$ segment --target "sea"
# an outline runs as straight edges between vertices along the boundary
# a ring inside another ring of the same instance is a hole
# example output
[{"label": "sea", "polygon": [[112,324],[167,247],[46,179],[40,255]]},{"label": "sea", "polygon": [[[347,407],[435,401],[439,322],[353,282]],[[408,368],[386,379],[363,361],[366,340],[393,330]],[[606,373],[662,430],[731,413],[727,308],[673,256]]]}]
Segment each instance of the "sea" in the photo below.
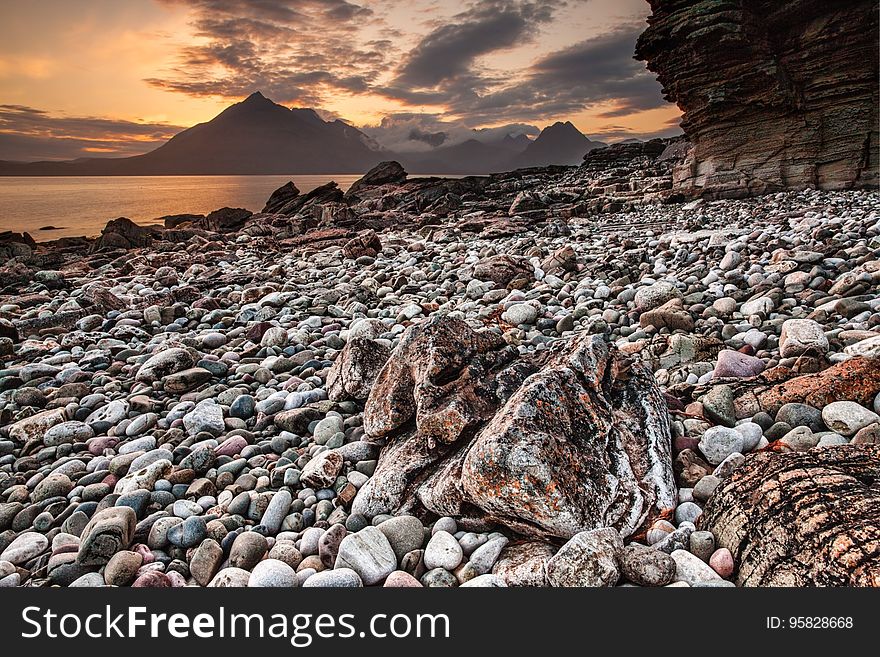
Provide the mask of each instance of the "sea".
[{"label": "sea", "polygon": [[[185,176],[0,177],[0,231],[28,232],[36,242],[79,236],[92,237],[98,235],[109,220],[124,216],[141,225],[159,224],[158,218],[174,214],[205,214],[223,207],[245,208],[254,212],[261,211],[273,190],[292,180],[303,194],[332,180],[345,192],[361,175],[318,174],[314,175]],[[444,177],[455,178],[462,176],[444,174]]]}]

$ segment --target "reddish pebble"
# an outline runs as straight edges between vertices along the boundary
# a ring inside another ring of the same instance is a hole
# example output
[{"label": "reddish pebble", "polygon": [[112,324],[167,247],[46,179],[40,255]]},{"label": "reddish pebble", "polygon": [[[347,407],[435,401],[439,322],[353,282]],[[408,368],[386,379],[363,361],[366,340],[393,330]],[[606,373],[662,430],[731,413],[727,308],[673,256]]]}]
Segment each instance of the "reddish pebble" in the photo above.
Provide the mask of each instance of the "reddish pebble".
[{"label": "reddish pebble", "polygon": [[411,575],[404,571],[394,571],[387,577],[383,586],[387,588],[420,588],[424,586],[421,583]]},{"label": "reddish pebble", "polygon": [[172,582],[166,574],[158,571],[147,571],[138,577],[132,585],[132,588],[172,588]]},{"label": "reddish pebble", "polygon": [[234,456],[242,451],[248,444],[247,440],[241,436],[233,436],[224,441],[215,449],[215,453],[219,456]]},{"label": "reddish pebble", "polygon": [[719,548],[710,556],[709,564],[717,574],[723,578],[728,579],[733,575],[734,569],[734,561],[731,552],[726,548]]},{"label": "reddish pebble", "polygon": [[172,587],[179,588],[186,587],[186,581],[182,574],[176,571],[169,571],[166,575],[170,582]]},{"label": "reddish pebble", "polygon": [[143,557],[143,563],[144,565],[152,563],[154,561],[154,557],[148,546],[144,544],[138,543],[131,547],[131,550],[138,553]]},{"label": "reddish pebble", "polygon": [[105,449],[110,449],[116,446],[119,441],[115,438],[104,436],[88,439],[86,442],[89,453],[96,456],[103,454]]}]

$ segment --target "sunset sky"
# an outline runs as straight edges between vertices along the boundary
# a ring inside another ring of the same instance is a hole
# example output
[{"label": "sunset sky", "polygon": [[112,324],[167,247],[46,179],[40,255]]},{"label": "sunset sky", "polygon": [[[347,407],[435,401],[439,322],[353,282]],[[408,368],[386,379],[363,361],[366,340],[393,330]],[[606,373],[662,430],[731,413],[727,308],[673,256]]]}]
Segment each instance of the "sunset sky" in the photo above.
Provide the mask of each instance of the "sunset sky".
[{"label": "sunset sky", "polygon": [[130,155],[151,150],[183,128],[209,120],[227,106],[258,90],[281,105],[317,108],[325,118],[340,118],[358,126],[387,148],[405,150],[429,147],[410,139],[414,129],[464,139],[472,128],[499,127],[532,135],[553,120],[570,120],[589,137],[604,140],[676,134],[679,111],[662,99],[658,83],[631,54],[650,8],[645,0],[487,0],[472,3],[440,0],[285,0],[43,0],[31,2],[0,0],[0,159],[23,160]]}]

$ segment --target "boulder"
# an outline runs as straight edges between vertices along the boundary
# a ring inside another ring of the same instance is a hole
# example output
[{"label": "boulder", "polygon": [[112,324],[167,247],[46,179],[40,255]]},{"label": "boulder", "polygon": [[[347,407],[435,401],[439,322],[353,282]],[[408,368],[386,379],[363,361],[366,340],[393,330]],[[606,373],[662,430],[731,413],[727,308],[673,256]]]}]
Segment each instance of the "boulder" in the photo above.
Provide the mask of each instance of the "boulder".
[{"label": "boulder", "polygon": [[477,333],[460,320],[437,316],[407,329],[378,378],[365,406],[364,427],[370,440],[387,440],[374,475],[359,491],[351,512],[374,516],[380,513],[427,512],[459,518],[465,523],[498,523],[528,536],[567,539],[582,531],[611,526],[626,537],[675,507],[676,492],[672,471],[669,426],[665,400],[649,372],[641,362],[625,357],[597,336],[580,335],[555,347],[544,364],[521,358],[494,333]]},{"label": "boulder", "polygon": [[223,233],[236,231],[243,227],[245,223],[253,214],[251,211],[241,208],[233,208],[225,207],[208,214],[204,219],[199,222],[201,227],[209,231]]},{"label": "boulder", "polygon": [[875,483],[880,475],[880,445],[844,445],[801,452],[780,453],[764,452],[747,456],[744,463],[720,484],[707,503],[699,524],[716,535],[716,546],[730,550],[735,564],[735,582],[741,586],[880,586],[880,492]]},{"label": "boulder", "polygon": [[268,213],[273,214],[277,212],[289,202],[299,195],[300,191],[292,181],[289,181],[272,193],[266,203],[262,211],[264,213]]},{"label": "boulder", "polygon": [[407,173],[403,167],[397,161],[385,161],[380,163],[371,169],[361,178],[356,181],[351,185],[346,193],[346,197],[356,196],[358,192],[368,187],[372,187],[389,184],[403,183],[407,177]]},{"label": "boulder", "polygon": [[366,400],[380,372],[389,358],[391,351],[384,345],[372,339],[356,337],[349,340],[336,358],[327,375],[327,388],[329,398],[334,401],[342,401],[347,399]]},{"label": "boulder", "polygon": [[355,259],[362,257],[375,257],[382,249],[382,242],[374,230],[367,230],[353,238],[344,245],[342,250],[344,258]]},{"label": "boulder", "polygon": [[481,281],[492,282],[498,288],[521,289],[531,284],[534,280],[534,267],[525,259],[503,254],[483,259],[474,265],[473,277]]}]

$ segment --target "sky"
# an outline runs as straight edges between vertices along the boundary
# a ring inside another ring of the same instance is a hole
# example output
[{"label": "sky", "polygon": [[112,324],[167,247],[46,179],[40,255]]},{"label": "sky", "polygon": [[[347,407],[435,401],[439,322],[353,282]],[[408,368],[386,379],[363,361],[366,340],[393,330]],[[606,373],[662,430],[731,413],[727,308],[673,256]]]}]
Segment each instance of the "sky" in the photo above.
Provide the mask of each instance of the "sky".
[{"label": "sky", "polygon": [[0,160],[30,160],[132,155],[152,150],[182,129],[211,119],[226,107],[258,90],[281,105],[315,108],[326,119],[339,118],[357,126],[388,149],[404,151],[424,150],[474,137],[474,131],[536,135],[546,124],[568,119],[591,138],[607,141],[678,134],[679,109],[663,100],[658,82],[632,55],[637,35],[644,30],[649,7],[645,0],[356,0],[43,0],[31,2],[0,0]]}]

